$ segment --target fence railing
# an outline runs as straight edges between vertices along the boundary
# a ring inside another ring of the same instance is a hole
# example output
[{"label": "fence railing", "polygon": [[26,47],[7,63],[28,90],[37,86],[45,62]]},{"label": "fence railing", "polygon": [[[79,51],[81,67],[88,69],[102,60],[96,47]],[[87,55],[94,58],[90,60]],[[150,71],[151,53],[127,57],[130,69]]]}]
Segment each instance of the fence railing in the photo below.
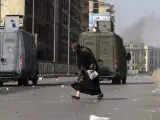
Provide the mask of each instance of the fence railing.
[{"label": "fence railing", "polygon": [[63,76],[73,76],[77,75],[78,71],[77,66],[71,65],[69,65],[69,75],[68,74],[68,65],[66,64],[60,63],[56,63],[48,61],[40,61],[38,62],[39,68],[39,76],[42,77],[50,77]]}]

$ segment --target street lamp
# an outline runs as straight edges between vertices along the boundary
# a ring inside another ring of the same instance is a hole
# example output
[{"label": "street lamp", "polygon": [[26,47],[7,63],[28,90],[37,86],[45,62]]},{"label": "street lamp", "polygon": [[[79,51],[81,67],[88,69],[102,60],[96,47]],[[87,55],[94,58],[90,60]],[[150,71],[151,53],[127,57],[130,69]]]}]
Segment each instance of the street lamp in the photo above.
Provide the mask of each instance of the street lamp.
[{"label": "street lamp", "polygon": [[32,5],[33,3],[32,10],[33,13],[32,14],[32,34],[34,38],[34,23],[35,11],[35,0],[33,0],[33,1]]},{"label": "street lamp", "polygon": [[70,10],[71,4],[71,0],[69,0],[68,5],[68,76],[70,73],[70,65],[69,67],[70,61]]},{"label": "street lamp", "polygon": [[54,0],[54,44],[53,42],[54,46],[53,44],[54,48],[53,52],[54,50],[53,55],[54,53],[53,57],[54,55],[53,59],[53,62],[57,61],[56,60],[56,47],[55,49],[56,45],[56,1],[58,0]]}]

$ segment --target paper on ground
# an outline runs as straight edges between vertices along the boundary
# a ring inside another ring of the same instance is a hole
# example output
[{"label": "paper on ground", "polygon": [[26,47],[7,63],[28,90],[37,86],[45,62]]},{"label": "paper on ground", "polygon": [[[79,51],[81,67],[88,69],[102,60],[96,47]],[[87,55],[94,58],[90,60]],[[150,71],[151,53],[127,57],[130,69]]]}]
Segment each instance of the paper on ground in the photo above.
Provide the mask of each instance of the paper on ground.
[{"label": "paper on ground", "polygon": [[93,115],[91,115],[89,120],[109,120],[109,118],[105,117],[100,117]]}]

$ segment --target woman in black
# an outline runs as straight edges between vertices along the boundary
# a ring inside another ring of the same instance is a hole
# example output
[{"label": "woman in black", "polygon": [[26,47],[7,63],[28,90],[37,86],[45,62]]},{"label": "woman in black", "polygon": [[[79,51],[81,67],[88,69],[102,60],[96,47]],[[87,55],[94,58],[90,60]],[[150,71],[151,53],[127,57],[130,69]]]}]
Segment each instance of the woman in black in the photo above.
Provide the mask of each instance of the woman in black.
[{"label": "woman in black", "polygon": [[95,58],[92,52],[89,48],[81,46],[78,44],[77,43],[73,43],[72,46],[73,51],[77,53],[78,67],[80,71],[79,82],[74,83],[70,86],[73,88],[77,91],[77,92],[76,96],[70,96],[74,99],[79,100],[80,98],[80,93],[82,93],[92,95],[98,95],[98,98],[96,99],[101,100],[103,97],[103,93],[101,91],[99,82],[99,78],[98,76],[92,80],[91,80],[86,72],[88,70],[93,70],[98,71],[98,66]]}]

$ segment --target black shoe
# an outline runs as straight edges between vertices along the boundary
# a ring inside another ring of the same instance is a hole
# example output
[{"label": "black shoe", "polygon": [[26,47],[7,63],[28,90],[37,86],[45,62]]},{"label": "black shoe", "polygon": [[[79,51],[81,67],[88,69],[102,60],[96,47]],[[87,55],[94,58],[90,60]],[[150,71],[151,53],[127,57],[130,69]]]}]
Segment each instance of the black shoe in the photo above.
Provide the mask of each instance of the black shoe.
[{"label": "black shoe", "polygon": [[81,98],[76,96],[72,96],[71,95],[72,99],[79,100]]},{"label": "black shoe", "polygon": [[103,94],[102,92],[101,94],[99,94],[97,99],[100,100],[102,99],[104,95]]}]

